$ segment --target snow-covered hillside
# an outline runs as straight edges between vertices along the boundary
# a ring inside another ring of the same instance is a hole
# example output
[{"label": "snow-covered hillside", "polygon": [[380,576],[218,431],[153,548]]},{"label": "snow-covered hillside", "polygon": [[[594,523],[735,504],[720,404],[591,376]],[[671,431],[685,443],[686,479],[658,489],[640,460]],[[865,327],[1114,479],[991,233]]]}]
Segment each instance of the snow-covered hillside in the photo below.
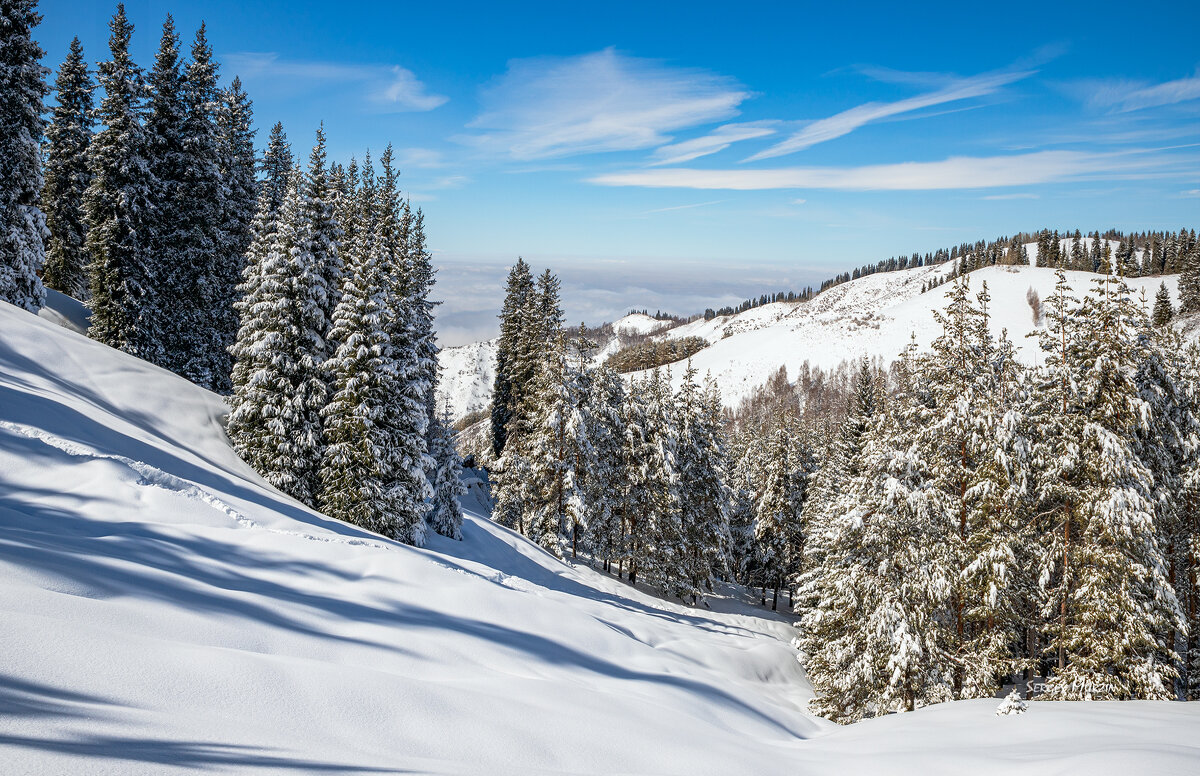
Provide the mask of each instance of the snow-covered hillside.
[{"label": "snow-covered hillside", "polygon": [[447,407],[452,418],[459,419],[488,408],[495,378],[495,358],[498,340],[493,339],[461,346],[443,349],[439,354],[441,374],[438,390],[438,404],[439,412]]},{"label": "snow-covered hillside", "polygon": [[803,712],[810,691],[789,644],[790,625],[730,596],[715,598],[713,611],[665,603],[585,567],[566,566],[488,519],[478,483],[470,491],[464,542],[435,537],[427,550],[410,548],[316,514],[268,487],[232,453],[222,432],[223,400],[166,372],[4,304],[0,304],[0,603],[4,623],[0,689],[0,760],[6,773],[100,774],[362,772],[465,774],[738,774],[882,772],[1057,772],[1126,773],[1130,770],[1186,772],[1200,764],[1200,704],[1039,704],[1021,718],[995,717],[993,701],[961,703],[841,729]]},{"label": "snow-covered hillside", "polygon": [[[714,375],[727,405],[735,407],[782,366],[794,377],[802,363],[828,368],[862,355],[894,359],[915,333],[919,345],[926,347],[939,331],[932,311],[943,308],[949,283],[922,293],[922,288],[950,271],[948,263],[865,276],[830,288],[806,302],[780,302],[763,305],[735,315],[716,317],[666,329],[653,338],[702,337],[711,344],[691,358],[698,371]],[[1036,329],[1027,296],[1031,288],[1045,301],[1054,289],[1055,275],[1052,269],[1033,266],[993,266],[969,273],[972,290],[978,292],[987,282],[994,332],[1006,329],[1023,359],[1033,364],[1039,357],[1036,344],[1025,336]],[[494,345],[494,341],[447,350],[443,357],[444,379],[443,387],[456,416],[488,405],[494,373]],[[1128,281],[1137,294],[1144,288],[1150,304],[1160,282],[1165,282],[1177,304],[1177,276],[1133,278]],[[647,333],[665,328],[666,322],[634,314],[614,322],[613,328],[626,327]],[[1082,272],[1066,272],[1077,297],[1084,295],[1099,276]],[[597,360],[602,360],[615,351],[613,340],[602,344]],[[675,367],[672,373],[677,385],[683,369]],[[1036,243],[1026,246],[1036,259]]]},{"label": "snow-covered hillside", "polygon": [[[702,374],[710,372],[715,377],[727,405],[734,407],[783,365],[793,377],[804,362],[828,368],[862,355],[894,359],[914,335],[923,348],[941,332],[932,312],[945,306],[949,283],[922,294],[922,286],[947,271],[944,265],[875,274],[836,286],[805,302],[768,304],[735,316],[699,321],[668,331],[666,337],[703,336],[712,344],[692,357],[693,366]],[[1006,330],[1026,363],[1036,363],[1041,357],[1036,341],[1026,336],[1037,328],[1026,296],[1031,288],[1045,301],[1052,294],[1055,283],[1055,270],[1028,266],[995,266],[977,270],[969,274],[972,291],[978,293],[987,282],[994,334]],[[1177,302],[1177,276],[1134,278],[1128,281],[1136,296],[1143,288],[1150,305],[1160,282],[1165,282]],[[1091,273],[1069,272],[1065,273],[1077,297],[1086,294],[1099,276]]]}]

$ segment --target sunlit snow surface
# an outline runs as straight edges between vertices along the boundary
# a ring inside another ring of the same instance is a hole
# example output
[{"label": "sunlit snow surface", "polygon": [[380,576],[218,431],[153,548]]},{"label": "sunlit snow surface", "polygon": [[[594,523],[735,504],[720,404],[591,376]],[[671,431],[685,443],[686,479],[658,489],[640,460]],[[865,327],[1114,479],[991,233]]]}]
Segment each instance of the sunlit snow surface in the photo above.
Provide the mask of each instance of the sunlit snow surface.
[{"label": "sunlit snow surface", "polygon": [[485,518],[477,484],[465,500],[470,510],[463,543],[436,538],[426,550],[411,549],[316,514],[267,487],[231,453],[222,431],[222,399],[159,370],[0,302],[0,772],[18,774],[333,773],[578,774],[995,773],[1193,773],[1200,769],[1200,704],[1035,704],[1020,717],[995,717],[992,701],[955,704],[839,729],[802,711],[810,692],[790,646],[791,626],[731,597],[718,598],[712,611],[665,603],[588,568],[563,565]]}]

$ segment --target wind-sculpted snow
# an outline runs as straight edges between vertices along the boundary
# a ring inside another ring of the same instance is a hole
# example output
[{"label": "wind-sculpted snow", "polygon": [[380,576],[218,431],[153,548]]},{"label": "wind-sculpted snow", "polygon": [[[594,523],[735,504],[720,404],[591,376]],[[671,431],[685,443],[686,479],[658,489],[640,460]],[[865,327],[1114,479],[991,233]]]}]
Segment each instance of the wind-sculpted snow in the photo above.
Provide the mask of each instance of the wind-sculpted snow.
[{"label": "wind-sculpted snow", "polygon": [[0,772],[17,774],[326,773],[581,774],[973,773],[1194,771],[1198,757],[1196,704],[1035,704],[1022,716],[996,717],[995,702],[957,704],[840,729],[805,713],[809,688],[790,644],[795,629],[723,587],[708,610],[663,601],[586,567],[563,564],[487,518],[487,482],[469,472],[463,542],[435,536],[426,550],[407,547],[317,514],[268,487],[231,452],[222,428],[222,399],[167,373],[8,305],[0,306]]}]

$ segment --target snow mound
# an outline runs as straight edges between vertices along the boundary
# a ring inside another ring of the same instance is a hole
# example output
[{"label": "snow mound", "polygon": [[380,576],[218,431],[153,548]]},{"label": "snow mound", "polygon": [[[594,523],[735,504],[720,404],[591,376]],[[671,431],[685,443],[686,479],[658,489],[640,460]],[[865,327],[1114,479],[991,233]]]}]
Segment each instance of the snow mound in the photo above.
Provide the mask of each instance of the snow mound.
[{"label": "snow mound", "polygon": [[643,335],[652,333],[670,326],[672,322],[665,320],[660,320],[648,315],[640,313],[632,313],[619,319],[612,324],[614,331],[629,334]]}]

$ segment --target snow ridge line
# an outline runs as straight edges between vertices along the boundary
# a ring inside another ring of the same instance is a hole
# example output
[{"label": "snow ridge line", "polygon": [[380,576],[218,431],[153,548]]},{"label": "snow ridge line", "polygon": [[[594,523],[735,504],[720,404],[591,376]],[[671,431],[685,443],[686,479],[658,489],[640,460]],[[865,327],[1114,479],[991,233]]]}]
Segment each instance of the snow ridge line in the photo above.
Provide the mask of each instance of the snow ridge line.
[{"label": "snow ridge line", "polygon": [[101,453],[32,426],[0,420],[0,428],[20,436],[41,442],[70,456],[112,461],[122,464],[139,477],[136,484],[146,487],[157,487],[206,504],[230,518],[244,528],[255,529],[281,535],[298,537],[313,541],[342,544],[388,550],[393,548],[382,543],[336,536],[320,536],[298,531],[290,531],[267,527],[248,517],[197,484],[166,472],[152,465],[123,456]]}]

